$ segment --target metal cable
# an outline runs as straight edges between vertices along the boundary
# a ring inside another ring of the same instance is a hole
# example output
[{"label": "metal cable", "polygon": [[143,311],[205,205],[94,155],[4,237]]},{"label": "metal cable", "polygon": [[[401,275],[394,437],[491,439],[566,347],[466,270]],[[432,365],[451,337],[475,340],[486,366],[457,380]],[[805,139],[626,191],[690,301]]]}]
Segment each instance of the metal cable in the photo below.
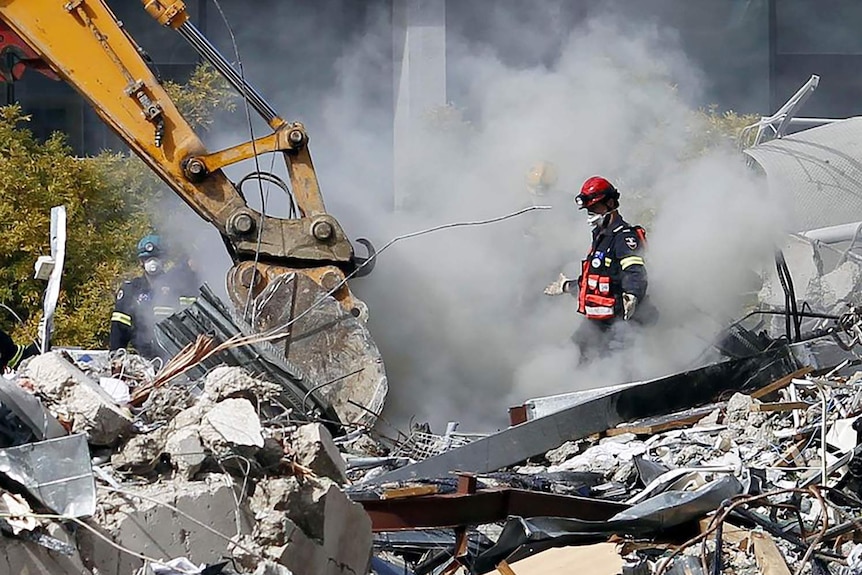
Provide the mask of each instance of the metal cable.
[{"label": "metal cable", "polygon": [[[165,365],[164,376],[158,377],[152,386],[156,387],[162,385],[191,369],[199,363],[204,362],[222,351],[242,346],[281,339],[290,334],[285,330],[320,306],[327,298],[331,296],[348,281],[390,247],[398,242],[447,229],[485,225],[499,222],[516,217],[535,210],[550,210],[552,206],[530,206],[505,215],[479,220],[447,223],[394,237],[381,248],[371,255],[338,283],[312,303],[307,309],[284,324],[261,333],[249,336],[237,335],[218,345],[202,336],[182,350]],[[182,365],[191,355],[191,350],[197,347],[206,351],[201,354],[194,354],[194,360]]]},{"label": "metal cable", "polygon": [[[238,67],[238,85],[237,82],[237,71],[230,66],[221,66],[214,64],[230,83],[242,93],[247,124],[249,132],[256,172],[261,172],[255,138],[253,124],[250,113],[250,104],[254,106],[257,111],[268,122],[278,117],[276,113],[253,88],[246,83],[244,75],[244,70],[233,30],[218,0],[212,0],[228,32]],[[261,216],[258,229],[252,276],[250,285],[254,285],[256,277],[261,248],[263,230],[266,217],[266,200],[262,180],[258,179],[259,192],[261,203]],[[197,33],[196,40],[200,42],[203,49],[215,51],[214,47],[188,21],[180,27],[181,34],[187,24],[186,32],[192,31]],[[248,314],[253,290],[249,290],[245,304],[244,315]],[[212,58],[213,62],[219,63],[221,58]],[[188,35],[187,40],[192,41]]]}]

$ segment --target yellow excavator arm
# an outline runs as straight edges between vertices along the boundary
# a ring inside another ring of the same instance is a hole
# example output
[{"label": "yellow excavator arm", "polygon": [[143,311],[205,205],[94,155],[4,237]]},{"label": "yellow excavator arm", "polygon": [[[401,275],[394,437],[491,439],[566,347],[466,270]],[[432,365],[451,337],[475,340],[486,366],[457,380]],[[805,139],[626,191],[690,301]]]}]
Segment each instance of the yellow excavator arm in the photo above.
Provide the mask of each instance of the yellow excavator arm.
[{"label": "yellow excavator arm", "polygon": [[[189,21],[183,1],[142,0],[145,10],[161,23],[178,31],[207,60],[215,66],[274,130],[270,135],[210,154],[171,100],[144,59],[144,53],[102,0],[0,0],[0,17],[57,75],[77,89],[103,119],[184,201],[222,233],[235,264],[228,276],[228,290],[236,305],[245,300],[250,289],[253,295],[260,293],[274,276],[297,269],[328,290],[339,284],[358,264],[354,251],[337,220],[326,211],[308,148],[308,136],[302,124],[285,122],[233,68]],[[299,215],[295,220],[272,217],[251,209],[223,171],[225,167],[263,153],[282,152]],[[354,310],[354,301],[346,284],[334,295],[349,311]]]},{"label": "yellow excavator arm", "polygon": [[[338,221],[326,211],[308,148],[308,136],[302,124],[285,122],[190,22],[183,2],[171,0],[142,0],[145,10],[160,23],[175,30],[240,93],[273,130],[266,136],[220,151],[209,152],[175,106],[148,65],[143,52],[102,0],[0,0],[0,19],[18,38],[3,39],[19,60],[1,71],[6,82],[19,77],[21,64],[40,60],[41,73],[58,76],[76,88],[102,118],[190,207],[219,230],[235,263],[227,275],[227,291],[252,331],[262,331],[291,324],[285,338],[273,343],[290,363],[302,369],[301,379],[307,394],[321,394],[343,422],[373,422],[380,411],[388,388],[382,361],[364,323],[365,305],[353,296],[343,279],[353,272],[370,272],[373,261],[357,258]],[[274,218],[250,208],[239,191],[223,172],[225,167],[261,154],[281,152],[289,177],[289,189],[298,210],[297,218]],[[364,244],[373,258],[373,248],[363,240]]]}]

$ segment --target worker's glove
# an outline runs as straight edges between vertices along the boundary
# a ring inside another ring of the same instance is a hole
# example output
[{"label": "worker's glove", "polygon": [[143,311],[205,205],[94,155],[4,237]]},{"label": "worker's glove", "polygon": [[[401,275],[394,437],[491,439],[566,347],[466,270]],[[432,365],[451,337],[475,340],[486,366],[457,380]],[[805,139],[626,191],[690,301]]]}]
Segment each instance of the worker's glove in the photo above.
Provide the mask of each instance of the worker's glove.
[{"label": "worker's glove", "polygon": [[544,295],[554,296],[561,295],[566,292],[566,284],[571,280],[564,275],[565,274],[560,273],[559,278],[547,286],[544,290]]},{"label": "worker's glove", "polygon": [[627,321],[631,319],[635,311],[638,301],[636,296],[625,292],[622,296],[623,306],[623,319]]}]

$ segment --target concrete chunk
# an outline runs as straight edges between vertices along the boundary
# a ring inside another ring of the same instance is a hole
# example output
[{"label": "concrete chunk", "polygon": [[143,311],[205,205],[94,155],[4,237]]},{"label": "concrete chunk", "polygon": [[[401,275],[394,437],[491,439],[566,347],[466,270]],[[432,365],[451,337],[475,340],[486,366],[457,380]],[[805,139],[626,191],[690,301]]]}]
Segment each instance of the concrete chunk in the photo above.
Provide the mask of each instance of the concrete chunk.
[{"label": "concrete chunk", "polygon": [[361,504],[352,501],[339,489],[333,485],[325,496],[325,512],[323,545],[328,556],[334,561],[339,573],[367,573],[370,566],[373,535],[370,518]]},{"label": "concrete chunk", "polygon": [[62,357],[58,352],[52,352],[32,358],[27,367],[27,375],[37,391],[45,397],[49,409],[72,423],[73,433],[85,433],[91,445],[113,445],[121,438],[129,435],[132,424],[131,417],[116,405],[110,395],[76,366]]},{"label": "concrete chunk", "polygon": [[259,482],[251,501],[251,508],[258,513],[265,513],[269,511],[277,511],[284,512],[286,516],[302,528],[309,537],[319,540],[323,538],[325,525],[325,497],[333,483],[327,479],[319,480],[313,479],[301,482],[294,477],[285,477],[265,480]]},{"label": "concrete chunk", "polygon": [[247,399],[268,399],[278,396],[282,390],[279,385],[269,382],[253,378],[240,367],[219,366],[208,373],[204,382],[204,392],[215,401],[220,401],[229,398],[243,397]]},{"label": "concrete chunk", "polygon": [[146,434],[135,435],[123,446],[121,450],[113,454],[111,458],[111,465],[118,470],[125,470],[140,474],[150,473],[155,467],[164,450],[167,428],[161,428]]},{"label": "concrete chunk", "polygon": [[[149,498],[143,499],[112,493],[100,494],[100,507],[91,524],[119,544],[139,553],[160,558],[186,557],[196,564],[213,562],[228,552],[231,542],[215,534],[210,529],[229,538],[236,536],[238,528],[242,533],[250,533],[253,525],[252,515],[244,503],[236,504],[230,477],[222,475],[212,475],[201,481],[188,482],[176,480],[129,490]],[[98,566],[99,575],[127,575],[142,567],[142,561],[118,550],[87,530],[81,529],[78,534],[79,549],[85,564]],[[159,503],[168,503],[198,521],[194,521]]]},{"label": "concrete chunk", "polygon": [[253,405],[247,399],[227,399],[218,403],[206,413],[203,420],[216,431],[226,443],[235,445],[254,446],[260,448],[264,446],[261,424]]},{"label": "concrete chunk", "polygon": [[324,426],[318,423],[313,423],[302,426],[298,429],[293,439],[293,448],[298,463],[312,470],[316,475],[328,478],[341,484],[347,484],[346,465],[329,432]]},{"label": "concrete chunk", "polygon": [[[84,565],[78,553],[68,556],[58,552],[51,551],[35,543],[17,539],[5,537],[0,537],[0,575],[93,575],[93,572]],[[75,539],[58,524],[51,524],[48,528],[48,535],[65,543],[75,546]]]},{"label": "concrete chunk", "polygon": [[172,463],[181,477],[190,480],[200,469],[206,458],[206,455],[197,427],[190,427],[181,429],[169,435],[164,446],[164,451],[170,455]]}]

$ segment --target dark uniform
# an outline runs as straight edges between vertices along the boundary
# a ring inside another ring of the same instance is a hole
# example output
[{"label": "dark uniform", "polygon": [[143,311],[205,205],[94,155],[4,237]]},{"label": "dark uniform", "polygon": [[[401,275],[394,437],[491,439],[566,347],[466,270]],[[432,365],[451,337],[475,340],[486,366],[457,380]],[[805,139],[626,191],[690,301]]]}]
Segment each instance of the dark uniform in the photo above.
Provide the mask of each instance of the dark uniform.
[{"label": "dark uniform", "polygon": [[5,332],[0,329],[0,372],[4,371],[7,367],[13,370],[17,368],[22,360],[35,355],[39,354],[39,348],[34,343],[27,346],[15,343],[11,337]]},{"label": "dark uniform", "polygon": [[626,293],[636,296],[637,303],[633,316],[629,321],[639,324],[648,324],[656,321],[657,311],[649,302],[647,296],[648,279],[643,256],[645,236],[642,228],[629,224],[616,215],[606,228],[594,228],[592,245],[587,257],[582,263],[581,275],[576,282],[568,282],[565,289],[578,297],[578,312],[585,315],[587,319],[571,337],[581,349],[582,354],[589,356],[602,355],[614,349],[616,344],[623,346],[628,331],[627,322],[622,322],[624,311],[622,294]]},{"label": "dark uniform", "polygon": [[195,302],[199,283],[194,272],[185,266],[178,265],[157,276],[139,276],[129,281],[125,281],[117,293],[114,310],[111,317],[110,351],[130,346],[143,356],[151,358],[160,355],[158,346],[155,340],[155,324]]}]

